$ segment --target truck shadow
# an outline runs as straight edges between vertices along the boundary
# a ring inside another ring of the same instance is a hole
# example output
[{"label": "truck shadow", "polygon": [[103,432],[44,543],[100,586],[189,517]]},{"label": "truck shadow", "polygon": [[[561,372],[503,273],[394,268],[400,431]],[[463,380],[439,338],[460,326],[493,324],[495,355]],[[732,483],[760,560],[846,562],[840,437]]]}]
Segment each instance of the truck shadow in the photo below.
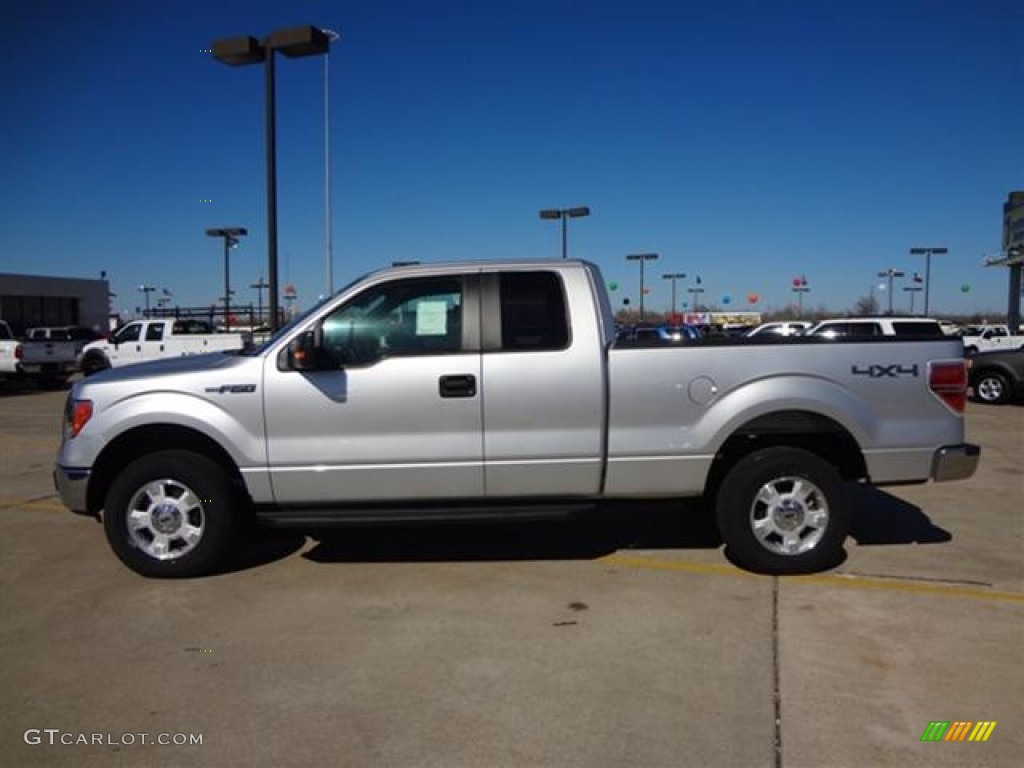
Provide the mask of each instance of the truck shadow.
[{"label": "truck shadow", "polygon": [[[595,559],[626,549],[716,549],[722,546],[712,510],[698,501],[633,501],[609,503],[592,512],[574,517],[535,521],[446,522],[350,525],[311,531],[283,530],[254,530],[242,541],[226,571],[243,570],[289,557],[312,543],[301,556],[316,563],[431,562],[466,562]],[[861,546],[939,543],[950,541],[953,535],[936,525],[917,507],[878,489],[854,486],[850,489],[851,537]]]},{"label": "truck shadow", "polygon": [[952,533],[935,525],[927,515],[918,507],[877,488],[865,486],[855,486],[850,490],[851,525],[850,536],[860,545],[872,546],[916,543],[921,544],[944,543],[952,540]]},{"label": "truck shadow", "polygon": [[525,522],[435,523],[348,527],[310,533],[317,544],[302,556],[316,562],[400,562],[592,559],[630,548],[716,548],[722,544],[712,518],[699,504],[685,505],[681,512],[679,502],[632,502],[628,504],[608,504],[595,511],[568,518]]}]

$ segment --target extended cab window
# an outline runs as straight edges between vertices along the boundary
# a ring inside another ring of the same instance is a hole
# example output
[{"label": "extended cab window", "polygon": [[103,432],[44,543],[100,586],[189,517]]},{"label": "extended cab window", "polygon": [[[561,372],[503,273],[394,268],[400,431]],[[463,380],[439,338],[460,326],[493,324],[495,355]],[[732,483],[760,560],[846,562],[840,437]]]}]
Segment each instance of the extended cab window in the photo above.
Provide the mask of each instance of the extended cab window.
[{"label": "extended cab window", "polygon": [[559,277],[553,272],[507,272],[500,276],[500,288],[502,349],[510,351],[536,351],[565,349],[569,343],[569,329],[564,291]]},{"label": "extended cab window", "polygon": [[394,281],[370,288],[327,317],[322,323],[322,347],[339,364],[373,361],[385,357],[431,354],[458,353],[462,348],[462,281],[458,278],[418,278]]},{"label": "extended cab window", "polygon": [[161,341],[163,336],[164,323],[152,323],[147,327],[145,341]]},{"label": "extended cab window", "polygon": [[917,336],[940,337],[944,335],[940,326],[937,322],[929,321],[894,321],[893,326],[894,334],[898,336]]}]

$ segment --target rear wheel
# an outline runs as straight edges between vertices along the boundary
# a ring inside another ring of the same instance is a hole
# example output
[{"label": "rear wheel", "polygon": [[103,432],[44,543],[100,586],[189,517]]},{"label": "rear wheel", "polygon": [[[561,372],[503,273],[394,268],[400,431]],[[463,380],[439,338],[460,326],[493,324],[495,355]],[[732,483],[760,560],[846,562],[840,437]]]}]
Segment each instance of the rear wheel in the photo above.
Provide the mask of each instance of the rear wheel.
[{"label": "rear wheel", "polygon": [[840,563],[849,523],[842,480],[833,466],[808,451],[787,447],[770,447],[755,452],[741,459],[725,476],[717,496],[716,511],[720,535],[726,544],[728,553],[741,566],[756,572],[776,574],[817,572]]},{"label": "rear wheel", "polygon": [[213,571],[225,558],[233,531],[236,506],[230,483],[221,467],[206,456],[189,451],[169,450],[144,456],[128,465],[114,481],[107,494],[103,516],[104,528],[110,546],[125,565],[142,575],[156,577],[186,577],[202,575]]},{"label": "rear wheel", "polygon": [[1010,383],[1002,373],[992,371],[979,374],[975,379],[973,387],[976,399],[989,404],[1001,404],[1007,402],[1010,398]]}]

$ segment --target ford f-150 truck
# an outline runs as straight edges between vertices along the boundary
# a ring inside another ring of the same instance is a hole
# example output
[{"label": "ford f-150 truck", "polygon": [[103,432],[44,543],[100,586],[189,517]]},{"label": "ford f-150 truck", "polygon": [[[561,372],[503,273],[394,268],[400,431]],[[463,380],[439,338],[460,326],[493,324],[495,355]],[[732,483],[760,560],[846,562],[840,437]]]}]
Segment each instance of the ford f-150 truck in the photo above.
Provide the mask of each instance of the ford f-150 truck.
[{"label": "ford f-150 truck", "polygon": [[243,335],[238,333],[215,333],[208,323],[191,319],[176,319],[171,317],[131,322],[119,329],[110,341],[100,340],[90,343],[82,349],[80,364],[83,373],[88,376],[105,369],[171,357],[242,349],[246,341]]},{"label": "ford f-150 truck", "polygon": [[850,516],[843,481],[883,484],[961,479],[973,475],[981,451],[963,440],[967,369],[959,339],[855,341],[774,337],[703,341],[682,346],[615,341],[613,313],[597,267],[582,261],[410,265],[373,273],[312,309],[256,349],[154,362],[107,371],[72,385],[54,475],[62,500],[71,510],[101,517],[110,547],[127,566],[148,576],[198,575],[220,568],[244,519],[306,528],[328,523],[471,519],[587,512],[607,500],[705,497],[733,559],[751,570],[773,573],[806,572],[832,567],[841,558]]}]

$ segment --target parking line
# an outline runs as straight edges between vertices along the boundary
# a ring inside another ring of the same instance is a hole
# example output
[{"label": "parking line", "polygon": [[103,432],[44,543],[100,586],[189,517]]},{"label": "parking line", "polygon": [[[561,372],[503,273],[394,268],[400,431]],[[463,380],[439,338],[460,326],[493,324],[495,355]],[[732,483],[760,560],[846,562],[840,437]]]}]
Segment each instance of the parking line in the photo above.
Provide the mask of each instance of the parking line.
[{"label": "parking line", "polygon": [[[780,577],[782,583],[803,584],[869,590],[882,590],[934,596],[1005,602],[1024,603],[1024,593],[1011,591],[989,590],[980,588],[922,583],[889,578],[834,573],[800,576],[788,576]],[[699,563],[614,554],[599,559],[598,562],[632,568],[751,578],[765,578],[728,565]]]},{"label": "parking line", "polygon": [[51,511],[67,511],[65,507],[58,502],[47,499],[0,499],[0,509],[24,508]]}]

